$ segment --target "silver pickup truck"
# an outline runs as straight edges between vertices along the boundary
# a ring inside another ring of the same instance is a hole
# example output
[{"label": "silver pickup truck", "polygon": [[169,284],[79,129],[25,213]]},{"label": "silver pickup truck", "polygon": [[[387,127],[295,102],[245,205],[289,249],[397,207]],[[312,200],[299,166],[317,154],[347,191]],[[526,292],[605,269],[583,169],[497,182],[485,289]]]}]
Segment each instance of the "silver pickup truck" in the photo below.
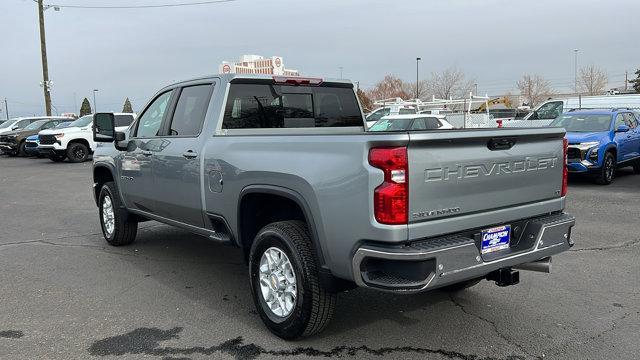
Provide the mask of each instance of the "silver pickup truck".
[{"label": "silver pickup truck", "polygon": [[243,251],[250,270],[250,283],[256,308],[266,326],[275,334],[288,340],[322,331],[332,317],[337,292],[357,286],[391,292],[410,293],[438,289],[457,291],[488,278],[503,287],[519,282],[518,269],[549,272],[551,256],[567,250],[573,244],[570,237],[575,218],[563,212],[567,187],[565,130],[554,128],[369,132],[351,82],[310,78],[223,74],[177,83],[158,91],[126,133],[115,131],[112,113],[95,113],[94,140],[114,144],[97,147],[93,169],[94,192],[103,234],[108,243],[115,246],[133,243],[139,221],[155,220],[208,237],[213,241],[235,245]]}]

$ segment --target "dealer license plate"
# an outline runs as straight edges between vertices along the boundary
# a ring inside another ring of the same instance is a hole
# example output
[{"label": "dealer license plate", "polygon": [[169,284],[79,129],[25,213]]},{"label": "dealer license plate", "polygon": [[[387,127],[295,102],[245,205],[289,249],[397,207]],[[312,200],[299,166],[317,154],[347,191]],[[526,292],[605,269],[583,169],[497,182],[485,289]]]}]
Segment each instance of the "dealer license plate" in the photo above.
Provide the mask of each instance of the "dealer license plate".
[{"label": "dealer license plate", "polygon": [[506,249],[510,247],[510,241],[511,225],[506,225],[483,230],[482,229],[481,236],[481,253],[485,254]]}]

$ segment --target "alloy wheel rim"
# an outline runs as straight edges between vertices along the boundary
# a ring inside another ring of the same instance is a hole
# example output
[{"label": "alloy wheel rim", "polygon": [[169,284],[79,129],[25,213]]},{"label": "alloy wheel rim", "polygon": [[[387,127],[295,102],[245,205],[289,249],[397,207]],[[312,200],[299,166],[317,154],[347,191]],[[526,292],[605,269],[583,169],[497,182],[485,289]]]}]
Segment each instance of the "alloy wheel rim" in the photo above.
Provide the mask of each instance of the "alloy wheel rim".
[{"label": "alloy wheel rim", "polygon": [[606,164],[606,175],[608,180],[612,179],[613,177],[613,162],[610,157],[609,159],[608,157]]},{"label": "alloy wheel rim", "polygon": [[115,220],[112,201],[108,195],[103,198],[102,209],[102,215],[105,231],[109,236],[113,233],[115,226]]},{"label": "alloy wheel rim", "polygon": [[80,148],[76,148],[74,152],[74,156],[77,158],[83,158],[84,156],[84,150]]},{"label": "alloy wheel rim", "polygon": [[262,297],[270,311],[275,315],[279,317],[286,317],[291,314],[296,305],[297,295],[297,283],[295,273],[288,257],[283,251],[275,247],[269,247],[263,254],[260,260],[259,271],[259,282]]}]

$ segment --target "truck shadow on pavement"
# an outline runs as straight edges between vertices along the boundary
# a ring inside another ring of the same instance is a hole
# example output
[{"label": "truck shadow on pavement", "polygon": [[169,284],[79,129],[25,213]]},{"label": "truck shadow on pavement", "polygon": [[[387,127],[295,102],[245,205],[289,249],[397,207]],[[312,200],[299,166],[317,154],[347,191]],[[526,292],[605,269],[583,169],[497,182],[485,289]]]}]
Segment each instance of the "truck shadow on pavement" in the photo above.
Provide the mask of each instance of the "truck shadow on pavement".
[{"label": "truck shadow on pavement", "polygon": [[[317,357],[334,357],[354,356],[359,354],[367,356],[386,356],[403,353],[409,353],[425,355],[439,355],[451,359],[474,360],[483,360],[499,359],[492,357],[485,357],[481,358],[475,355],[468,355],[453,351],[406,346],[398,347],[384,347],[373,349],[367,346],[338,346],[328,350],[319,350],[312,347],[299,347],[283,350],[269,350],[253,343],[245,344],[244,339],[240,336],[212,346],[178,347],[160,347],[161,342],[179,338],[179,334],[183,330],[180,326],[167,330],[163,330],[156,328],[138,328],[128,333],[107,338],[94,342],[88,350],[92,356],[121,356],[139,354],[150,356],[162,356],[163,360],[178,359],[188,359],[183,356],[196,355],[209,355],[224,354],[232,356],[239,360],[247,360],[254,359],[262,355],[268,355],[274,357],[304,356]],[[520,356],[507,356],[505,360],[519,360],[525,358]]]},{"label": "truck shadow on pavement", "polygon": [[[125,356],[135,354],[160,357],[165,360],[184,359],[189,356],[212,356],[224,354],[239,359],[253,359],[260,356],[360,357],[383,356],[421,356],[430,355],[453,359],[474,360],[487,359],[525,359],[525,356],[487,357],[450,350],[458,347],[436,341],[433,347],[411,346],[378,347],[388,343],[386,333],[368,329],[376,324],[391,323],[399,329],[413,327],[414,331],[403,335],[407,339],[415,336],[418,343],[423,334],[416,334],[415,330],[422,323],[429,325],[431,321],[437,321],[443,332],[459,331],[460,323],[446,319],[454,316],[463,317],[473,316],[486,327],[487,323],[515,353],[528,355],[526,351],[500,333],[495,324],[489,320],[469,313],[455,296],[438,291],[414,295],[402,295],[383,293],[365,289],[355,289],[339,295],[334,319],[324,332],[312,338],[296,342],[272,341],[273,347],[265,348],[231,332],[226,339],[212,339],[211,343],[198,346],[182,347],[162,347],[162,342],[179,338],[184,329],[180,326],[167,329],[140,327],[125,333],[95,341],[87,350],[93,356]],[[141,271],[147,279],[169,288],[188,298],[190,303],[210,309],[209,318],[223,316],[232,319],[234,329],[242,329],[242,333],[259,333],[273,339],[255,311],[248,282],[248,272],[240,249],[214,243],[207,239],[182,230],[151,222],[143,225],[135,244],[117,249],[119,253]],[[358,345],[353,345],[340,334],[360,332]],[[155,262],[161,263],[161,271],[153,271]],[[451,329],[442,329],[443,323]],[[440,313],[436,318],[432,313]]]}]

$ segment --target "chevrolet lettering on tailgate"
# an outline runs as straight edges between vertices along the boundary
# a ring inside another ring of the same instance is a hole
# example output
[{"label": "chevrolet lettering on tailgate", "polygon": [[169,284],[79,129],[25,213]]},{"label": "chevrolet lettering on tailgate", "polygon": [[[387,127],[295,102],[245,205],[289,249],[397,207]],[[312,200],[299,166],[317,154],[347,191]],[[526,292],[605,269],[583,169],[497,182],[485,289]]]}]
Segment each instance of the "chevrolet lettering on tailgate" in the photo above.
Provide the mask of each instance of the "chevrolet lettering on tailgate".
[{"label": "chevrolet lettering on tailgate", "polygon": [[547,157],[543,158],[528,158],[520,160],[500,162],[489,164],[480,164],[458,165],[454,167],[447,167],[425,169],[425,182],[431,182],[448,180],[453,179],[464,180],[462,179],[477,178],[483,176],[498,176],[524,172],[530,172],[554,168],[557,163],[557,157]]}]

